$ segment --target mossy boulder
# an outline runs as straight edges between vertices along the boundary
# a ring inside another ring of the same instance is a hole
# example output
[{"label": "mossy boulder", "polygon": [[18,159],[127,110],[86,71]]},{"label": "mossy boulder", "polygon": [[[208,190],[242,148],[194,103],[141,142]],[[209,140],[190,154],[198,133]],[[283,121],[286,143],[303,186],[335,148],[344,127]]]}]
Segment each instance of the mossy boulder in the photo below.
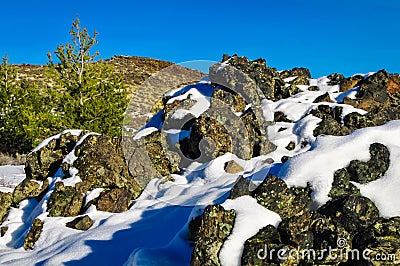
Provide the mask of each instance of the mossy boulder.
[{"label": "mossy boulder", "polygon": [[37,219],[34,220],[28,233],[24,240],[23,246],[25,250],[31,250],[33,249],[35,244],[40,237],[41,234],[43,229],[44,222],[37,218]]},{"label": "mossy boulder", "polygon": [[[31,180],[29,178],[25,178],[22,182],[17,185],[13,192],[13,202],[14,206],[18,206],[18,204],[22,201],[26,199],[32,198],[36,198],[40,199],[41,196],[47,191],[48,187],[48,180],[41,181]],[[42,181],[42,184],[38,183]]]},{"label": "mossy boulder", "polygon": [[85,216],[78,217],[73,220],[73,221],[66,223],[66,225],[67,227],[75,229],[84,231],[88,230],[92,226],[94,222],[93,221],[88,215],[83,215]]},{"label": "mossy boulder", "polygon": [[[121,138],[112,138],[102,135],[90,135],[78,146],[75,149],[75,155],[77,157],[72,166],[79,171],[79,176],[84,184],[87,185],[81,187],[87,190],[92,190],[96,188],[123,188],[131,193],[132,199],[137,197],[141,194],[142,189],[135,179],[129,174],[128,167],[125,161],[121,144]],[[84,193],[87,191],[80,191]]]},{"label": "mossy boulder", "polygon": [[251,195],[252,191],[257,187],[251,180],[247,179],[242,176],[239,176],[237,180],[231,189],[230,192],[229,198],[232,199],[233,199],[246,195]]},{"label": "mossy boulder", "polygon": [[70,186],[66,186],[61,182],[57,182],[55,185],[55,189],[51,195],[49,200],[48,205],[49,216],[54,217],[61,216],[66,217],[71,216],[75,216],[79,215],[83,207],[84,194],[77,191],[75,187]]},{"label": "mossy boulder", "polygon": [[372,201],[366,197],[360,196],[348,196],[333,200],[328,202],[323,206],[318,209],[318,213],[322,214],[333,219],[343,226],[349,233],[354,234],[366,228],[372,224],[379,219],[379,211]]},{"label": "mossy boulder", "polygon": [[191,265],[194,266],[203,266],[220,265],[219,256],[218,258],[219,252],[226,238],[231,234],[235,218],[235,210],[226,211],[221,205],[211,205],[206,207],[202,215],[200,220],[197,220],[198,227],[192,227],[192,236],[194,239],[194,246],[192,254]]},{"label": "mossy boulder", "polygon": [[96,207],[97,205],[97,210],[102,211],[117,213],[123,212],[128,210],[130,205],[131,197],[132,197],[130,193],[130,192],[125,189],[121,188],[116,188],[106,191],[102,192],[97,200]]},{"label": "mossy boulder", "polygon": [[353,248],[360,250],[360,251],[369,250],[369,260],[361,258],[357,265],[400,265],[400,217],[394,217],[389,219],[380,219],[363,231],[359,232],[353,239]]},{"label": "mossy boulder", "polygon": [[300,214],[308,210],[311,202],[311,196],[310,198],[311,190],[308,188],[289,188],[285,182],[285,181],[279,178],[272,174],[269,174],[264,180],[252,193],[252,196],[256,199],[258,203],[266,208],[279,214],[281,218],[285,218]]},{"label": "mossy boulder", "polygon": [[[241,259],[241,265],[250,266],[259,266],[282,265],[297,265],[299,260],[293,260],[289,258],[288,254],[290,250],[294,249],[292,246],[284,244],[281,240],[280,234],[274,226],[269,225],[259,230],[257,234],[249,239],[245,242],[243,251]],[[278,258],[278,250],[282,251]],[[286,259],[280,259],[280,258],[286,257]]]},{"label": "mossy boulder", "polygon": [[67,132],[66,134],[61,134],[60,138],[55,138],[49,141],[47,145],[38,150],[28,154],[26,159],[25,170],[26,176],[29,180],[32,179],[43,181],[48,177],[52,177],[59,169],[65,156],[72,151],[80,137]]}]

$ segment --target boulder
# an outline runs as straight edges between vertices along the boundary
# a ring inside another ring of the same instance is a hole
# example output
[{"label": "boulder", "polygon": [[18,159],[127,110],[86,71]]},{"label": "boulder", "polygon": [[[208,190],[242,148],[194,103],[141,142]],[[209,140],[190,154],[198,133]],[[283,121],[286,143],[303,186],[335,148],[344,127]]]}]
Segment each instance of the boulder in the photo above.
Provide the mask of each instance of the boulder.
[{"label": "boulder", "polygon": [[343,92],[347,91],[355,87],[360,85],[360,84],[364,78],[363,76],[359,75],[355,75],[351,77],[345,79],[340,82],[340,91]]},{"label": "boulder", "polygon": [[363,258],[359,261],[356,261],[357,265],[400,265],[400,217],[394,217],[389,219],[380,219],[363,231],[359,232],[353,239],[353,248],[360,250],[360,251],[369,250],[369,261]]},{"label": "boulder", "polygon": [[[257,234],[249,239],[245,242],[241,259],[241,265],[252,266],[258,266],[281,265],[297,265],[298,261],[296,260],[291,260],[288,256],[288,252],[293,249],[293,247],[282,243],[279,233],[275,227],[271,225],[267,225],[267,226],[259,230]],[[278,250],[282,251],[278,257]],[[286,259],[280,259],[279,257],[287,257]]]},{"label": "boulder", "polygon": [[231,234],[235,218],[235,210],[226,211],[221,205],[209,205],[205,209],[200,221],[197,219],[198,228],[194,233],[192,230],[192,237],[194,237],[194,246],[191,261],[191,265],[196,266],[203,266],[220,265],[219,256],[218,258],[219,252],[226,238]]},{"label": "boulder", "polygon": [[[90,135],[78,146],[75,149],[75,155],[77,158],[73,163],[72,167],[76,168],[79,172],[79,176],[84,184],[80,184],[82,189],[80,192],[85,193],[96,188],[123,188],[130,192],[132,198],[137,198],[140,194],[142,189],[136,181],[129,173],[122,149],[121,142],[121,138],[112,138],[102,135]],[[65,174],[69,174],[67,170]]]},{"label": "boulder", "polygon": [[317,210],[319,213],[331,218],[340,224],[352,235],[365,229],[379,219],[379,211],[372,201],[366,197],[360,196],[347,196],[345,197],[339,198],[328,202]]},{"label": "boulder", "polygon": [[330,81],[329,80],[328,85],[336,85],[340,84],[344,79],[345,81],[345,77],[342,74],[338,73],[333,73],[327,76],[327,77]]},{"label": "boulder", "polygon": [[245,195],[251,195],[252,191],[257,187],[252,181],[247,179],[242,176],[239,176],[236,182],[232,188],[231,188],[229,197],[230,199],[234,199]]},{"label": "boulder", "polygon": [[47,190],[48,188],[48,180],[42,181],[41,180],[42,184],[40,185],[40,181],[34,180],[30,180],[29,178],[25,178],[23,181],[16,186],[13,192],[13,202],[14,206],[18,206],[18,204],[22,201],[26,199],[33,198],[37,198],[39,201],[41,197]]},{"label": "boulder", "polygon": [[117,188],[102,192],[97,200],[97,210],[101,211],[117,213],[123,212],[128,210],[130,205],[131,197],[132,197],[130,193],[130,192],[125,189],[121,188]]},{"label": "boulder", "polygon": [[85,216],[78,217],[73,220],[73,221],[66,223],[66,226],[70,228],[84,231],[88,230],[93,224],[94,223],[91,218],[87,215],[83,215]]},{"label": "boulder", "polygon": [[309,188],[288,188],[284,180],[281,179],[270,173],[265,179],[253,192],[252,195],[257,201],[261,205],[272,211],[277,213],[282,217],[280,218],[285,218],[300,214],[306,211],[308,211],[311,200],[310,196],[311,192]]},{"label": "boulder", "polygon": [[40,236],[42,232],[44,223],[39,219],[38,218],[34,220],[28,233],[24,240],[23,246],[25,250],[31,250],[33,249],[35,244],[40,237]]},{"label": "boulder", "polygon": [[61,182],[57,182],[55,185],[55,189],[52,193],[49,200],[48,205],[49,216],[54,217],[61,216],[65,217],[72,216],[76,216],[80,214],[83,207],[84,194],[77,191],[75,187],[70,186],[66,186]]},{"label": "boulder", "polygon": [[[283,79],[291,77],[303,77],[309,79],[311,78],[311,74],[309,70],[310,69],[304,68],[294,68],[290,70],[284,70],[279,73],[281,78]],[[306,83],[305,85],[307,85]]]},{"label": "boulder", "polygon": [[243,167],[238,164],[235,160],[231,160],[227,162],[226,162],[224,166],[225,173],[226,172],[231,174],[235,174],[241,172],[245,171],[244,170]]},{"label": "boulder", "polygon": [[72,151],[80,137],[69,133],[61,134],[59,138],[55,138],[50,140],[48,144],[38,150],[34,151],[27,155],[25,167],[25,171],[27,179],[32,179],[42,181],[54,175],[58,171],[65,156]]}]

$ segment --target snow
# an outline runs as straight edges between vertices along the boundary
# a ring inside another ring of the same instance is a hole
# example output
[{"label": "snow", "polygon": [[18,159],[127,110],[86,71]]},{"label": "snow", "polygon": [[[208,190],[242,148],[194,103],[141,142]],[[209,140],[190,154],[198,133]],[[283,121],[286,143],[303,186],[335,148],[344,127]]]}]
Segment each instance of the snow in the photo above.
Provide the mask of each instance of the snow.
[{"label": "snow", "polygon": [[281,220],[279,215],[258,204],[256,200],[249,196],[243,196],[232,200],[227,200],[221,205],[227,210],[235,209],[236,214],[235,221],[232,233],[224,243],[220,252],[219,257],[222,265],[240,265],[241,261],[241,257],[245,241],[255,235],[259,230],[268,225],[278,226]]},{"label": "snow", "polygon": [[48,145],[50,141],[54,140],[55,139],[59,139],[61,136],[62,135],[69,133],[72,135],[77,136],[79,136],[82,132],[82,130],[66,130],[58,134],[48,138],[41,142],[36,148],[31,151],[31,153],[35,152]]},{"label": "snow", "polygon": [[25,174],[24,165],[13,166],[7,165],[5,166],[0,166],[0,191],[3,192],[12,192],[17,185],[24,179],[25,179]]}]

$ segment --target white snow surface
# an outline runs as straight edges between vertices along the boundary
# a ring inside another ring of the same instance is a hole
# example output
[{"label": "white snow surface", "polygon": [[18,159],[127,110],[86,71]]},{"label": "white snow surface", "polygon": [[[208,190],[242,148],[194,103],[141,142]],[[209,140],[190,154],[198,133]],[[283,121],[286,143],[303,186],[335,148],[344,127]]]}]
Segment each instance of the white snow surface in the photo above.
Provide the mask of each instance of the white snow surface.
[{"label": "white snow surface", "polygon": [[[204,164],[193,163],[180,173],[172,175],[174,182],[163,179],[153,179],[128,211],[116,214],[97,211],[94,205],[85,212],[95,223],[88,231],[73,230],[64,225],[75,217],[48,217],[47,203],[57,181],[62,181],[66,185],[74,185],[80,181],[79,172],[74,168],[69,169],[72,177],[65,179],[61,170],[48,180],[51,188],[39,203],[35,199],[23,200],[18,208],[12,207],[2,226],[8,226],[8,231],[0,240],[0,265],[186,265],[190,264],[192,248],[188,228],[190,221],[201,213],[208,204],[221,204],[226,209],[234,209],[237,215],[232,233],[225,242],[219,256],[223,266],[239,265],[244,242],[268,224],[276,226],[281,222],[279,215],[261,206],[251,196],[243,196],[232,200],[226,199],[239,174],[229,174],[224,171],[224,164],[232,159],[244,168],[243,176],[259,185],[270,172],[285,180],[289,186],[307,186],[308,182],[313,190],[313,207],[317,208],[328,201],[334,172],[346,166],[354,159],[365,161],[369,159],[369,146],[376,142],[384,144],[390,151],[390,168],[380,179],[366,184],[355,184],[363,195],[371,199],[384,217],[400,216],[400,164],[396,163],[400,160],[400,121],[392,121],[382,126],[358,130],[347,136],[313,136],[313,131],[321,120],[307,113],[322,103],[312,103],[317,97],[328,92],[334,103],[323,103],[332,107],[342,106],[345,114],[352,112],[367,113],[364,111],[341,103],[345,97],[355,97],[358,87],[341,93],[338,86],[329,86],[327,76],[317,79],[310,79],[310,85],[319,85],[320,91],[307,91],[308,86],[301,86],[302,92],[289,98],[274,102],[263,99],[261,107],[266,121],[272,121],[274,112],[281,111],[293,122],[278,122],[268,127],[267,138],[278,147],[274,152],[248,160],[242,160],[229,153]],[[170,98],[169,102],[190,98],[196,102],[188,109],[179,111],[172,119],[179,119],[188,114],[198,117],[209,108],[212,91],[208,80],[204,79],[197,84],[177,89],[166,94]],[[0,166],[1,191],[10,192],[25,176],[22,166]],[[34,218],[40,218],[44,223],[43,232],[32,251],[24,251],[22,243]],[[160,129],[162,113],[158,113],[138,134],[137,139]],[[167,133],[174,144],[191,133],[178,129],[168,129]],[[67,132],[78,135],[81,131],[66,131],[42,142],[35,150],[42,148],[52,140]],[[85,194],[86,201],[96,198],[102,189],[96,189]],[[73,150],[63,161],[71,164],[77,159]],[[291,141],[296,145],[293,150],[285,149]],[[280,163],[283,156],[292,157],[285,163]],[[266,159],[274,159],[274,164],[265,163]]]}]

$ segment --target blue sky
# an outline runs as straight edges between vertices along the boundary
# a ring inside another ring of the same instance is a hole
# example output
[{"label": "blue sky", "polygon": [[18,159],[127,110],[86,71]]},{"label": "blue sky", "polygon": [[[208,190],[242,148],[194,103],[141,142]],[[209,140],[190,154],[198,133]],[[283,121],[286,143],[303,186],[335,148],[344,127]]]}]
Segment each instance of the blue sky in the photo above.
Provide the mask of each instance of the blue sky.
[{"label": "blue sky", "polygon": [[91,32],[95,29],[99,32],[99,43],[96,47],[104,60],[116,54],[146,56],[176,62],[192,60],[209,60],[220,61],[223,53],[245,55],[251,59],[262,57],[267,59],[268,65],[281,69],[303,66],[309,68],[315,77],[335,72],[340,72],[346,75],[375,71],[384,68],[391,72],[400,72],[400,1],[391,0],[369,1],[350,0],[328,1],[307,0],[267,1],[164,1],[98,0],[38,1],[16,0],[2,3],[0,46],[0,56],[8,55],[11,63],[23,63],[42,64],[47,61],[47,51],[54,51],[58,44],[67,42],[72,19],[78,14],[81,21]]}]

